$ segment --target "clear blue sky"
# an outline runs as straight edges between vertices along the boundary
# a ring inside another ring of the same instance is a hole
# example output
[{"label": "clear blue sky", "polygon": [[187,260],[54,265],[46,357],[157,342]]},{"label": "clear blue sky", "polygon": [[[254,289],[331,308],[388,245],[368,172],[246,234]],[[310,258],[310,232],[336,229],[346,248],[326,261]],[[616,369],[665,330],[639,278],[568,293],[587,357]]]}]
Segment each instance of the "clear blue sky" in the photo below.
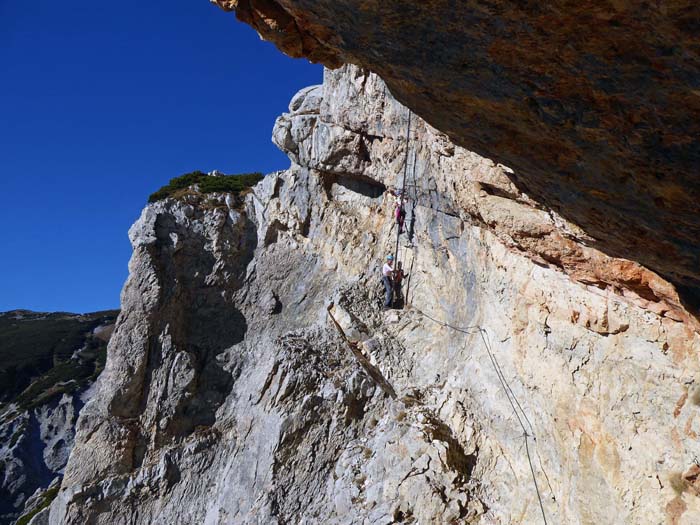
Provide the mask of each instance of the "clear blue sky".
[{"label": "clear blue sky", "polygon": [[173,0],[166,2],[131,0],[107,3],[90,0],[0,0],[0,288],[0,311],[19,308],[84,312],[117,307],[131,251],[126,232],[139,214],[149,194],[175,176],[194,170],[218,169],[227,173],[284,169],[290,161],[269,142],[273,123],[299,88],[322,82],[322,67],[286,57],[247,26],[203,0]]}]

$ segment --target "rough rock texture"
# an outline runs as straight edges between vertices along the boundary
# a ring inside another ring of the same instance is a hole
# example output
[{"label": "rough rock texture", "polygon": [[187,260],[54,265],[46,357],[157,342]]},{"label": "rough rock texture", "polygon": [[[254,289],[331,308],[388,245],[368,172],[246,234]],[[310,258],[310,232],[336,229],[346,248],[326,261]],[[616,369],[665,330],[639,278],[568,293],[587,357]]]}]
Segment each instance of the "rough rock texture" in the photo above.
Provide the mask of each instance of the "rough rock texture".
[{"label": "rough rock texture", "polygon": [[75,426],[79,411],[83,404],[81,393],[65,394],[33,410],[22,412],[15,417],[0,423],[0,494],[2,501],[0,505],[0,523],[5,524],[11,523],[27,510],[27,501],[36,491],[40,493],[49,486],[52,481],[60,477],[67,462],[74,438]]},{"label": "rough rock texture", "polygon": [[586,230],[590,244],[609,254],[635,260],[659,272],[677,285],[686,303],[700,313],[700,216],[697,212],[700,187],[700,3],[689,0],[667,0],[641,3],[623,0],[557,0],[545,2],[420,0],[410,2],[394,0],[211,0],[226,10],[236,10],[236,16],[291,56],[305,56],[334,68],[345,62],[361,65],[381,75],[395,96],[460,145],[504,163],[515,170],[509,177],[517,187]]},{"label": "rough rock texture", "polygon": [[[248,194],[244,211],[196,199],[149,204],[130,232],[134,252],[122,298],[122,313],[96,393],[81,413],[76,441],[59,494],[51,508],[50,524],[237,524],[542,523],[527,452],[550,524],[696,524],[700,518],[697,457],[700,453],[700,370],[696,326],[667,282],[635,263],[609,257],[584,245],[585,233],[516,190],[506,168],[459,147],[422,121],[416,122],[410,150],[408,234],[402,236],[399,254],[411,276],[405,287],[406,310],[380,312],[379,262],[395,245],[391,204],[383,190],[398,183],[405,151],[406,108],[393,99],[379,78],[351,66],[327,73],[323,84],[300,91],[274,126],[274,140],[293,160],[289,170],[269,175]],[[525,440],[518,418],[532,437]]]}]

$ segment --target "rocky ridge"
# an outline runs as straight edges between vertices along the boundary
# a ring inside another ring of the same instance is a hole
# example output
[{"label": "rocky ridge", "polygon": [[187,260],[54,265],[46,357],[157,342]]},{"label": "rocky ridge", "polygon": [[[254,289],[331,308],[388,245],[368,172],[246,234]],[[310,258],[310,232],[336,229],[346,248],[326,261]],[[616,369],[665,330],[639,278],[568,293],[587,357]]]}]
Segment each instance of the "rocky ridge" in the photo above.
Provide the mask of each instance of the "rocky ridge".
[{"label": "rocky ridge", "polygon": [[[530,453],[544,511],[551,523],[695,523],[700,517],[700,483],[698,479],[700,380],[697,326],[668,282],[635,262],[610,257],[590,246],[585,232],[515,187],[509,169],[461,148],[420,119],[414,120],[409,153],[409,238],[403,237],[399,253],[411,275],[406,287],[407,310],[382,313],[378,264],[396,242],[387,187],[400,185],[408,113],[378,77],[351,65],[325,73],[324,84],[299,91],[275,125],[273,141],[291,157],[290,169],[266,176],[246,198],[245,207],[203,206],[197,197],[151,203],[130,231],[134,252],[122,298],[122,312],[96,392],[79,417],[76,440],[57,499],[35,522],[56,524],[289,523],[541,523],[542,517],[526,452]],[[530,438],[526,442],[510,401],[516,399]]]}]

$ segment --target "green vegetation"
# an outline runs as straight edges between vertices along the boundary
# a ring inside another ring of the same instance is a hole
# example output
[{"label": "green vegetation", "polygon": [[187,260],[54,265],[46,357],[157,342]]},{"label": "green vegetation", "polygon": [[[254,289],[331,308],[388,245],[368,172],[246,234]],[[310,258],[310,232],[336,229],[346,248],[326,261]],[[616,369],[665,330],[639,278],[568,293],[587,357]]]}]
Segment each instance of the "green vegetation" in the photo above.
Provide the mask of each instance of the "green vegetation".
[{"label": "green vegetation", "polygon": [[[0,314],[0,402],[7,403],[18,401],[24,406],[33,406],[60,392],[71,391],[97,375],[103,367],[106,353],[106,341],[92,333],[99,326],[115,323],[117,311],[98,312],[93,314],[81,315],[58,313],[47,314],[24,311],[14,311]],[[79,358],[71,357],[80,349]]]},{"label": "green vegetation", "polygon": [[170,197],[178,197],[185,193],[191,186],[197,185],[200,193],[211,193],[215,192],[228,193],[241,193],[254,185],[262,179],[263,175],[257,172],[253,173],[218,176],[210,176],[200,171],[196,171],[171,179],[169,183],[150,195],[149,202],[155,202]]},{"label": "green vegetation", "polygon": [[31,520],[34,516],[44,509],[48,507],[56,497],[60,488],[57,486],[50,489],[43,495],[43,499],[40,505],[30,512],[22,516],[17,520],[15,525],[27,525]]},{"label": "green vegetation", "polygon": [[39,406],[50,399],[58,395],[75,391],[92,379],[97,369],[97,363],[93,361],[84,362],[78,359],[72,359],[55,366],[45,374],[36,380],[25,390],[15,398],[20,408],[30,410]]}]

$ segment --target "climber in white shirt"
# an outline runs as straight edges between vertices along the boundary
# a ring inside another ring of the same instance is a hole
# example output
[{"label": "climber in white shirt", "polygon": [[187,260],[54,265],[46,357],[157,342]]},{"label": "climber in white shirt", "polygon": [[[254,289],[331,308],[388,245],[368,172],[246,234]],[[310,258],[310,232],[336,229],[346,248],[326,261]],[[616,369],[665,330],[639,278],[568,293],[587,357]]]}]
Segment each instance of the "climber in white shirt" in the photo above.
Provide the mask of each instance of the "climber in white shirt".
[{"label": "climber in white shirt", "polygon": [[393,290],[393,283],[392,279],[393,273],[393,265],[394,259],[393,255],[388,255],[382,269],[382,279],[385,289],[386,294],[385,297],[384,308],[386,309],[390,308],[392,304]]}]

